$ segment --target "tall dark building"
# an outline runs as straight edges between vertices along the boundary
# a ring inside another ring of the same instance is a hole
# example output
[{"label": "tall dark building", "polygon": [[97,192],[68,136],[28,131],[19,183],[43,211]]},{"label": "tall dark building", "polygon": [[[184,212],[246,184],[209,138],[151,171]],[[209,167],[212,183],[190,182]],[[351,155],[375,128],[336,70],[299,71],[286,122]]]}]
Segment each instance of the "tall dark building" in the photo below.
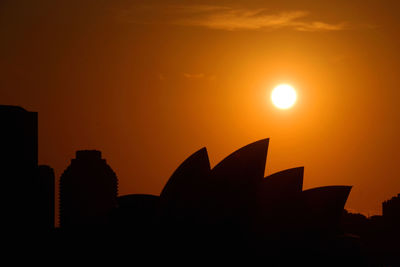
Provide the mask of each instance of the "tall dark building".
[{"label": "tall dark building", "polygon": [[398,225],[400,224],[400,194],[397,195],[389,200],[383,202],[382,205],[382,211],[384,220],[389,224]]},{"label": "tall dark building", "polygon": [[38,199],[37,212],[38,224],[41,229],[50,229],[54,228],[55,224],[55,178],[54,171],[51,167],[44,165],[40,165],[38,169],[38,173],[37,186],[38,190],[37,201]]},{"label": "tall dark building", "polygon": [[0,134],[0,162],[1,196],[2,216],[1,223],[4,227],[11,228],[26,228],[34,225],[35,211],[35,184],[37,172],[38,156],[38,116],[37,112],[29,112],[20,107],[14,106],[6,106],[0,105],[0,123],[1,127]]},{"label": "tall dark building", "polygon": [[72,227],[101,226],[109,223],[110,212],[117,206],[117,191],[118,181],[116,176],[111,168],[101,156],[101,152],[94,150],[83,150],[76,152],[76,159],[72,159],[69,167],[65,170],[60,179],[60,227]]}]

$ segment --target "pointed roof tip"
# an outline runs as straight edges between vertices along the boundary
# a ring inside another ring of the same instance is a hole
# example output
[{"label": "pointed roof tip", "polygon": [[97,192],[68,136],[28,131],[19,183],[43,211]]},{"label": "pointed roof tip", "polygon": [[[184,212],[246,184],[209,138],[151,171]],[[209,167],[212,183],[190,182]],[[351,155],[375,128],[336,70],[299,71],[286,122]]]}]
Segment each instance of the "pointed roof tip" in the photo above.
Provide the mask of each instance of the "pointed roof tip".
[{"label": "pointed roof tip", "polygon": [[305,192],[333,192],[340,192],[347,195],[348,196],[353,186],[345,185],[331,185],[329,186],[325,186],[312,188],[302,191]]},{"label": "pointed roof tip", "polygon": [[196,161],[198,160],[205,159],[209,160],[207,148],[205,147],[203,147],[194,152],[184,159],[181,163],[176,170],[180,168],[183,165],[188,162]]},{"label": "pointed roof tip", "polygon": [[194,159],[199,159],[201,158],[209,160],[208,152],[206,147],[203,147],[201,148],[192,154],[184,160],[182,164],[187,161]]},{"label": "pointed roof tip", "polygon": [[352,186],[338,185],[328,186],[313,188],[303,191],[301,197],[303,208],[305,208],[308,214],[306,218],[307,225],[316,226],[322,229],[333,229],[339,226],[341,217],[349,195],[351,190]]},{"label": "pointed roof tip", "polygon": [[263,138],[265,139],[261,139],[251,143],[243,147],[245,147],[250,146],[258,144],[260,144],[260,145],[264,143],[266,145],[268,145],[270,140],[270,138]]},{"label": "pointed roof tip", "polygon": [[198,153],[203,153],[207,154],[207,158],[208,156],[208,152],[206,147],[203,147],[201,148],[194,153],[200,152]]},{"label": "pointed roof tip", "polygon": [[324,196],[324,198],[333,200],[333,198],[335,199],[340,199],[345,203],[346,203],[349,195],[352,188],[352,186],[344,185],[333,185],[331,186],[326,186],[313,188],[305,190],[302,193],[305,195],[313,197]]},{"label": "pointed roof tip", "polygon": [[268,145],[269,145],[270,138],[263,138],[265,139],[261,139],[250,144],[248,145],[256,144],[260,144],[260,146],[263,145],[263,146],[267,146],[267,150],[268,149]]},{"label": "pointed roof tip", "polygon": [[268,175],[263,179],[269,179],[274,177],[277,176],[285,174],[300,174],[300,172],[303,177],[304,173],[304,166],[298,166],[300,167],[295,167],[287,169],[273,173],[273,174]]},{"label": "pointed roof tip", "polygon": [[239,149],[240,150],[245,148],[254,147],[260,147],[258,148],[266,147],[266,149],[268,149],[268,145],[269,145],[270,138],[263,138],[265,139],[261,139],[257,141],[251,143]]},{"label": "pointed roof tip", "polygon": [[202,147],[202,148],[198,150],[185,159],[175,170],[169,178],[167,182],[161,192],[160,196],[164,197],[172,192],[173,195],[175,191],[183,190],[186,185],[186,180],[196,179],[197,176],[202,175],[210,171],[211,167],[206,147]]},{"label": "pointed roof tip", "polygon": [[328,186],[324,186],[312,188],[303,191],[308,191],[331,190],[336,190],[340,191],[341,190],[346,191],[346,190],[350,191],[351,190],[353,186],[349,185],[332,185]]},{"label": "pointed roof tip", "polygon": [[270,138],[268,137],[269,138],[264,138],[256,141],[252,143],[262,142],[265,141],[265,142],[269,142]]},{"label": "pointed roof tip", "polygon": [[175,171],[172,176],[179,170],[184,167],[188,165],[190,167],[194,167],[195,165],[195,163],[200,163],[204,164],[204,163],[208,164],[209,168],[211,168],[207,150],[206,147],[202,147],[202,148],[193,153],[182,162]]},{"label": "pointed roof tip", "polygon": [[228,162],[235,161],[238,155],[246,155],[248,159],[253,158],[253,157],[263,159],[264,163],[266,160],[266,158],[268,150],[269,142],[269,138],[265,138],[251,143],[239,148],[230,154],[218,163],[213,169],[214,170],[219,168],[222,166],[226,165]]},{"label": "pointed roof tip", "polygon": [[230,154],[217,164],[212,170],[212,175],[218,178],[219,181],[224,181],[234,187],[239,188],[245,185],[250,186],[263,180],[265,170],[269,139],[262,139],[242,147]]},{"label": "pointed roof tip", "polygon": [[266,193],[271,195],[275,195],[277,193],[285,194],[298,193],[302,192],[303,184],[304,167],[296,167],[277,172],[267,176],[262,181],[260,189],[262,194]]}]

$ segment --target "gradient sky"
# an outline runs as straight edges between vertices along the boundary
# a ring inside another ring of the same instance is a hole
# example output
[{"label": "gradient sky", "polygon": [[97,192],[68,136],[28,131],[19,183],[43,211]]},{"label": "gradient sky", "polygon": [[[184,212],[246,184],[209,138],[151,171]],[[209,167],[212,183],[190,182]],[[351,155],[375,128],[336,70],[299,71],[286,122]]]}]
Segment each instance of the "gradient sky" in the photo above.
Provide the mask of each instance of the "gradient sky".
[{"label": "gradient sky", "polygon": [[[170,175],[185,158],[203,146],[207,146],[212,166],[238,148],[259,139],[270,137],[266,174],[297,166],[305,166],[304,188],[331,185],[354,185],[345,208],[368,215],[381,214],[381,202],[400,192],[399,166],[400,162],[400,52],[400,1],[337,1],[166,1],[107,1],[1,0],[0,5],[0,104],[20,105],[30,111],[39,111],[39,162],[54,167],[58,179],[78,149],[99,149],[119,177],[119,194],[138,193],[159,194]],[[289,83],[298,89],[298,101],[294,108],[284,111],[273,108],[269,98],[270,91],[279,83]]]}]

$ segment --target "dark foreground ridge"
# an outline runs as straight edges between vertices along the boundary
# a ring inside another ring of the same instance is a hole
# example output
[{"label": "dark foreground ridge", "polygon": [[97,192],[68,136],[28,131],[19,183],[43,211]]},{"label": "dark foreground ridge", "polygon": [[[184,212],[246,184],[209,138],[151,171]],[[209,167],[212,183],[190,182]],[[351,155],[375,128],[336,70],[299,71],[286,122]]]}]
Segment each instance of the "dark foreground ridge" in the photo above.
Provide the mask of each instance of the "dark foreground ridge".
[{"label": "dark foreground ridge", "polygon": [[[264,177],[269,139],[260,140],[238,149],[211,169],[206,148],[202,148],[187,158],[174,172],[159,195],[132,194],[118,197],[118,181],[115,173],[103,158],[100,151],[76,151],[76,157],[60,177],[60,228],[54,228],[54,172],[50,167],[37,165],[37,113],[14,107],[0,106],[0,117],[3,127],[0,138],[2,144],[0,173],[3,183],[4,210],[2,220],[2,230],[8,241],[26,244],[26,250],[18,246],[20,252],[33,252],[38,255],[53,254],[62,258],[75,257],[81,252],[99,261],[104,254],[119,257],[123,255],[134,257],[144,253],[180,258],[191,255],[193,259],[210,259],[216,255],[226,260],[233,260],[240,257],[250,259],[267,259],[266,264],[277,265],[392,266],[399,262],[397,257],[399,252],[399,195],[384,203],[383,215],[370,218],[346,212],[344,207],[352,186],[341,185],[321,187],[303,190],[303,167],[292,168]],[[7,188],[18,188],[18,197]],[[41,240],[44,246],[35,246],[36,240]]]}]

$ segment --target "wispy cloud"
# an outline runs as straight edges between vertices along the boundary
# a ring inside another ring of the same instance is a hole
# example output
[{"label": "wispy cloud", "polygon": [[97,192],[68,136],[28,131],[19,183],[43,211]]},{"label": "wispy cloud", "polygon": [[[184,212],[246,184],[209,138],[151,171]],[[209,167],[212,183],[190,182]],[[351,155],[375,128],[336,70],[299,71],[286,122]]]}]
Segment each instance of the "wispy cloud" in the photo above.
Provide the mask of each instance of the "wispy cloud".
[{"label": "wispy cloud", "polygon": [[295,29],[299,31],[337,31],[345,29],[345,25],[344,23],[336,24],[330,24],[322,22],[316,21],[308,23],[302,22],[298,22],[296,26],[296,24],[291,25],[295,28],[293,29]]},{"label": "wispy cloud", "polygon": [[192,79],[200,79],[205,77],[206,76],[202,73],[197,73],[193,74],[187,73],[183,73],[183,75],[185,78]]},{"label": "wispy cloud", "polygon": [[183,75],[186,79],[193,80],[205,79],[211,81],[215,80],[216,78],[216,76],[214,75],[207,75],[203,73],[183,73]]},{"label": "wispy cloud", "polygon": [[138,24],[170,24],[188,26],[203,27],[212,29],[233,31],[238,30],[267,30],[290,29],[297,31],[305,31],[309,32],[324,31],[336,31],[348,29],[348,25],[342,22],[336,23],[312,19],[316,15],[304,10],[289,10],[277,12],[273,12],[264,8],[252,8],[254,9],[212,5],[164,5],[160,6],[156,5],[141,5],[143,6],[126,7],[117,12],[117,19],[121,21]]},{"label": "wispy cloud", "polygon": [[298,10],[275,13],[270,13],[265,9],[245,9],[225,7],[215,6],[192,6],[190,7],[181,7],[176,10],[185,14],[184,18],[177,19],[174,23],[182,25],[205,27],[213,29],[226,30],[232,31],[237,30],[256,30],[263,29],[270,30],[286,28],[292,29],[298,31],[336,31],[345,29],[345,23],[332,23],[309,20],[310,12]]},{"label": "wispy cloud", "polygon": [[160,73],[157,75],[157,76],[159,80],[163,81],[166,80],[166,76],[164,74]]}]

